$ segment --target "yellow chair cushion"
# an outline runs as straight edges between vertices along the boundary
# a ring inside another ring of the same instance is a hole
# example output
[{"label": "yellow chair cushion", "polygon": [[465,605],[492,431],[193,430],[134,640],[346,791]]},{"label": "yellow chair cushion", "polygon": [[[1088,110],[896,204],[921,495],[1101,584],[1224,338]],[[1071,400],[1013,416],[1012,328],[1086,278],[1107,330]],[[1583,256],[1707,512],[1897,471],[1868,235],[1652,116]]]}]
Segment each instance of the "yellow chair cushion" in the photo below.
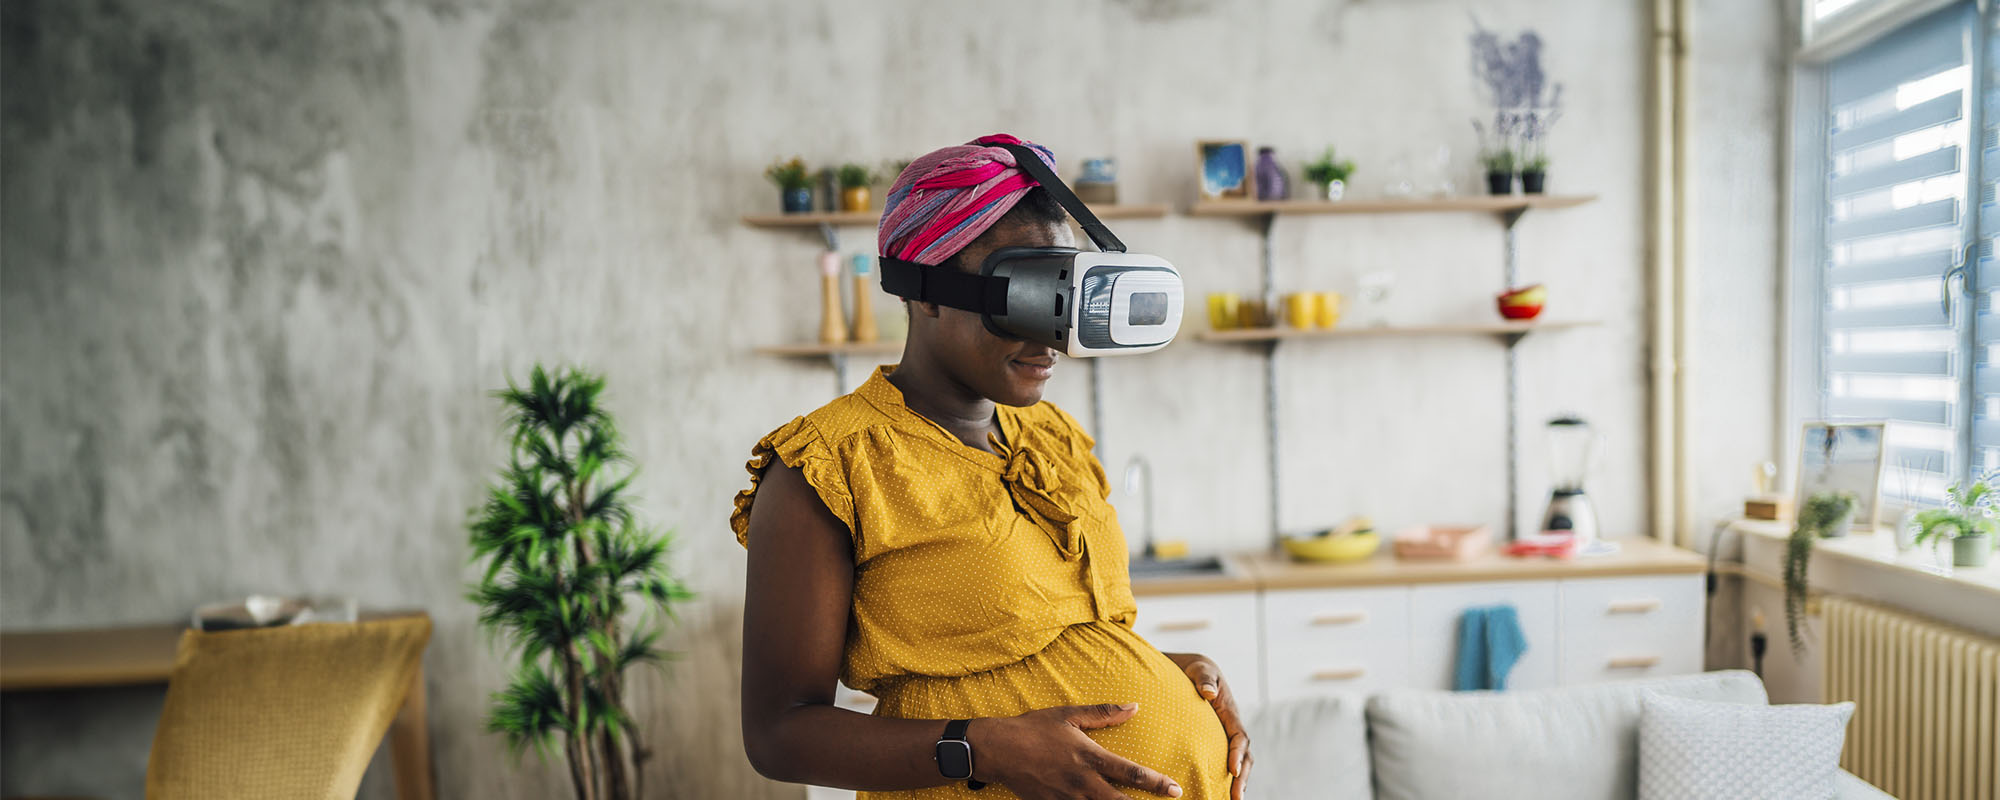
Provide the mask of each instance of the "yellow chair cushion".
[{"label": "yellow chair cushion", "polygon": [[355,623],[328,623],[206,633],[192,630],[184,632],[148,763],[146,796],[151,800],[267,800],[271,798],[354,798],[366,767],[412,683],[431,632],[428,616],[412,615]]}]

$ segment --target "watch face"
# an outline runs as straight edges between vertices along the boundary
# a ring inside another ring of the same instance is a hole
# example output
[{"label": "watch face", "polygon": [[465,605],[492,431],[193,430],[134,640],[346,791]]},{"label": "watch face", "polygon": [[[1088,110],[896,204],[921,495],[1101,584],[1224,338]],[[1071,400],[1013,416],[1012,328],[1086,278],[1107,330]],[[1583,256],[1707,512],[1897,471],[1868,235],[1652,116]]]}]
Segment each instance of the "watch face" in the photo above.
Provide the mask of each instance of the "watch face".
[{"label": "watch face", "polygon": [[943,777],[955,780],[969,779],[972,773],[970,744],[961,740],[938,741],[936,748],[936,759]]}]

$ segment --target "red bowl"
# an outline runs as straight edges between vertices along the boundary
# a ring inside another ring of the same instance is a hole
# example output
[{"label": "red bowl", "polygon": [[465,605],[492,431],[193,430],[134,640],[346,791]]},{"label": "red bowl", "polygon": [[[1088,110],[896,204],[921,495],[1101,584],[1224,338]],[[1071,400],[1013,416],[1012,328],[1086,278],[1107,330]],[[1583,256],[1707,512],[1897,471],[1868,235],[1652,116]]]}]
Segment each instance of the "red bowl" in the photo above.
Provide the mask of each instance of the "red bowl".
[{"label": "red bowl", "polygon": [[1511,320],[1531,320],[1538,316],[1544,308],[1544,304],[1510,304],[1503,299],[1498,302],[1499,313],[1505,318]]}]

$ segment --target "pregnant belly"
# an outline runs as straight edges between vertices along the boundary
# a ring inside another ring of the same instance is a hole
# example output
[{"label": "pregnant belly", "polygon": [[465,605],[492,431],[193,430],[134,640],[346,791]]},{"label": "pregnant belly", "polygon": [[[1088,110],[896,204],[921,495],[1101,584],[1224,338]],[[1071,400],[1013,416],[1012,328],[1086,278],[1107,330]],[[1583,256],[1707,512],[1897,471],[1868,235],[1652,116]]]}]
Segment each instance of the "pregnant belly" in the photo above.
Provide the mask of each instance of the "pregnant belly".
[{"label": "pregnant belly", "polygon": [[[883,687],[875,714],[899,718],[944,719],[1010,716],[1051,706],[1137,702],[1138,714],[1120,725],[1085,732],[1105,749],[1166,774],[1181,785],[1185,800],[1227,797],[1230,779],[1226,770],[1227,738],[1214,712],[1179,668],[1138,635],[1109,621],[1073,625],[1041,652],[1013,665],[957,678],[919,677],[893,682]],[[1009,798],[1015,796],[998,785],[971,793],[962,783],[914,792],[862,793],[863,798]],[[1154,798],[1159,796],[1120,786],[1131,797]]]}]

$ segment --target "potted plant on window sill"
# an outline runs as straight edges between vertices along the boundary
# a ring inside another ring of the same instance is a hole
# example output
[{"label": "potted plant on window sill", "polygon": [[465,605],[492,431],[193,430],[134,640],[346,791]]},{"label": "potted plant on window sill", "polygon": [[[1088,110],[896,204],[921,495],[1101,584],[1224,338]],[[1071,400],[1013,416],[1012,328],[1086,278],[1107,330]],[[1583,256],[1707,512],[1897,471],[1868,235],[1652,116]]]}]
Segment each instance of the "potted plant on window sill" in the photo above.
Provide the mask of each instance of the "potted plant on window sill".
[{"label": "potted plant on window sill", "polygon": [[1920,546],[1928,542],[1934,547],[1942,547],[1944,542],[1950,541],[1953,566],[1980,567],[1987,563],[1993,549],[1996,532],[2000,532],[2000,521],[1996,521],[1995,494],[1989,476],[1966,484],[1954,485],[1948,489],[1946,507],[1922,511],[1916,517],[1917,531],[1914,542]]},{"label": "potted plant on window sill", "polygon": [[1807,576],[1812,550],[1818,539],[1843,537],[1851,525],[1856,498],[1850,491],[1816,493],[1807,498],[1798,510],[1795,526],[1788,540],[1784,568],[1784,590],[1787,633],[1795,654],[1804,652],[1804,641],[1800,628],[1807,597]]},{"label": "potted plant on window sill", "polygon": [[1313,199],[1328,201],[1339,201],[1344,197],[1345,181],[1355,170],[1354,161],[1336,159],[1333,149],[1330,145],[1320,158],[1306,163],[1301,171]]},{"label": "potted plant on window sill", "polygon": [[781,207],[784,213],[811,213],[813,204],[811,190],[813,179],[809,170],[800,158],[775,163],[765,170],[766,177],[781,189]]}]

